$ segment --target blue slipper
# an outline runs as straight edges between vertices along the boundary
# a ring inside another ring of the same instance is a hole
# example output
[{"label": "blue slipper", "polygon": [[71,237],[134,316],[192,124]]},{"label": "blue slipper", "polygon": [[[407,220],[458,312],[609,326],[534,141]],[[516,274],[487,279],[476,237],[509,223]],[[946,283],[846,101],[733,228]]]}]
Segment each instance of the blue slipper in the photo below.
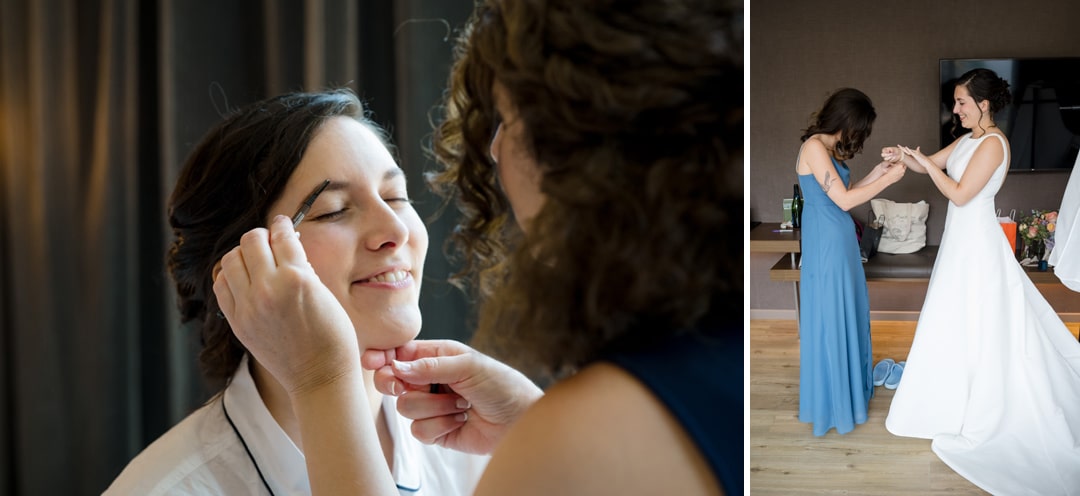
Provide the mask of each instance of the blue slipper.
[{"label": "blue slipper", "polygon": [[895,363],[893,359],[889,358],[885,358],[877,363],[873,370],[873,382],[874,386],[880,386],[884,384],[891,368]]},{"label": "blue slipper", "polygon": [[887,377],[884,382],[884,387],[891,390],[896,390],[901,380],[906,362],[901,362],[892,364]]}]

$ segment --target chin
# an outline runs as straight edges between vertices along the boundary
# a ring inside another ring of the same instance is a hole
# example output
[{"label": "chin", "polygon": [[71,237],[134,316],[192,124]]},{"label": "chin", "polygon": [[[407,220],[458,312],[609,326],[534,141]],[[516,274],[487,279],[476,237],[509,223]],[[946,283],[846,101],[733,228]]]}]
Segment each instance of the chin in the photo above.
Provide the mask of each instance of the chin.
[{"label": "chin", "polygon": [[421,329],[422,321],[418,307],[410,309],[402,309],[398,312],[394,309],[384,310],[383,314],[377,319],[371,319],[369,314],[362,316],[352,316],[353,323],[357,333],[358,339],[372,349],[390,349],[403,345],[417,337]]}]

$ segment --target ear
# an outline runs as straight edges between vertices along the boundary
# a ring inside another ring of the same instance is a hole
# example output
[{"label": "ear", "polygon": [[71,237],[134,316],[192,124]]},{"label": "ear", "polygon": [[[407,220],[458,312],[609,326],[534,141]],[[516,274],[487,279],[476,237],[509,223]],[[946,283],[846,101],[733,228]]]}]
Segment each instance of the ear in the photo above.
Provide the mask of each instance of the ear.
[{"label": "ear", "polygon": [[979,108],[985,113],[988,113],[990,104],[989,100],[983,100],[978,104]]}]

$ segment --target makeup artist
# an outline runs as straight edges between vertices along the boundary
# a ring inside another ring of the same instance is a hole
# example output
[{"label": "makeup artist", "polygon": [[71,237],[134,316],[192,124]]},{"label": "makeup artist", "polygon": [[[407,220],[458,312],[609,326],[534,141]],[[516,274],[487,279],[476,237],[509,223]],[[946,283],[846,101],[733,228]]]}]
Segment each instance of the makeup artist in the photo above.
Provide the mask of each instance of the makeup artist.
[{"label": "makeup artist", "polygon": [[[334,304],[308,266],[310,237],[296,238],[287,217],[249,233],[225,259],[214,290],[237,336],[285,387],[304,438],[320,440],[305,452],[315,494],[394,494],[379,463],[378,442],[350,397],[369,388],[362,365],[377,369],[376,388],[399,397],[399,412],[420,419],[412,428],[423,440],[458,449],[494,452],[477,494],[737,494],[743,493],[743,390],[742,247],[743,27],[741,2],[678,0],[620,2],[616,12],[609,2],[582,0],[490,0],[481,2],[459,42],[434,150],[442,166],[432,184],[460,207],[462,217],[453,237],[465,266],[460,281],[480,302],[476,344],[530,373],[550,376],[558,381],[523,413],[500,363],[459,343],[414,341],[398,347],[379,347],[327,312]],[[453,393],[445,403],[425,392],[429,382],[444,383]],[[460,416],[456,394],[470,407]]]},{"label": "makeup artist", "polygon": [[[168,254],[168,266],[178,294],[181,317],[201,330],[203,347],[199,359],[206,379],[223,389],[209,401],[136,456],[105,493],[110,495],[207,494],[310,494],[307,453],[324,442],[303,429],[298,417],[306,411],[259,361],[247,354],[221,313],[211,285],[215,263],[224,256],[224,270],[234,276],[236,255],[225,254],[238,243],[248,244],[256,234],[245,233],[278,217],[289,227],[291,242],[306,253],[305,273],[320,283],[303,288],[318,312],[353,339],[352,346],[318,351],[330,361],[339,361],[347,353],[358,359],[357,344],[386,350],[410,342],[420,330],[419,294],[428,242],[427,231],[407,198],[405,176],[387,149],[382,130],[368,119],[354,94],[344,90],[310,94],[290,94],[257,102],[233,113],[206,134],[185,162],[167,208],[175,237]],[[449,495],[471,493],[488,458],[421,444],[409,432],[409,422],[396,412],[394,396],[383,396],[374,389],[372,372],[357,374],[364,385],[347,395],[353,427],[371,434],[374,459],[387,485],[406,495]]]}]

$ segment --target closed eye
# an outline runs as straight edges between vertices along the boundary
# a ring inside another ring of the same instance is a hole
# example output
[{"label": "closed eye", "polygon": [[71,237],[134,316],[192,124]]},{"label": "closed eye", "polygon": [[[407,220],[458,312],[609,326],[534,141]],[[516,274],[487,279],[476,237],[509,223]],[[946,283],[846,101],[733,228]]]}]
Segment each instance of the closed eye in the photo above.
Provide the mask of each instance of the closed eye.
[{"label": "closed eye", "polygon": [[330,221],[335,220],[343,216],[347,209],[342,209],[332,212],[331,212],[317,216],[312,220],[319,221]]}]

